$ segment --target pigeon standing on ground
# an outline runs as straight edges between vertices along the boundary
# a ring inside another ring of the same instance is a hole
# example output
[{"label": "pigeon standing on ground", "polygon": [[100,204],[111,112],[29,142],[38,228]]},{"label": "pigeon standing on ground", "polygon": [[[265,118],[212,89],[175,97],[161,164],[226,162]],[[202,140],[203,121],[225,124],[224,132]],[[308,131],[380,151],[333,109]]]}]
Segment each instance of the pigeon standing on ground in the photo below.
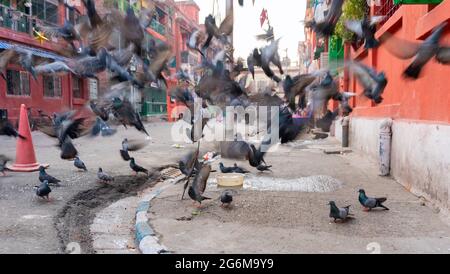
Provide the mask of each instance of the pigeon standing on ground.
[{"label": "pigeon standing on ground", "polygon": [[147,175],[148,175],[148,170],[136,164],[135,160],[134,158],[130,158],[130,167],[136,174],[137,176],[139,172],[144,173]]},{"label": "pigeon standing on ground", "polygon": [[9,170],[6,167],[6,163],[11,160],[9,158],[3,155],[0,155],[0,174],[1,172],[2,176],[6,176],[5,170]]},{"label": "pigeon standing on ground", "polygon": [[51,192],[51,190],[49,186],[49,182],[46,180],[45,180],[39,185],[41,186],[35,186],[34,189],[36,190],[36,194],[38,197],[45,198],[48,200],[49,200],[49,195]]},{"label": "pigeon standing on ground", "polygon": [[380,198],[371,198],[367,196],[364,189],[361,189],[357,192],[359,192],[359,196],[358,199],[361,204],[365,209],[365,210],[370,211],[374,208],[380,207],[386,209],[384,210],[389,210],[389,208],[388,208],[381,203],[383,203],[388,199],[384,197]]},{"label": "pigeon standing on ground", "polygon": [[222,204],[221,206],[224,207],[229,207],[233,200],[233,198],[232,194],[233,194],[231,190],[226,190],[221,194],[220,199],[220,200]]},{"label": "pigeon standing on ground", "polygon": [[349,211],[350,209],[350,205],[342,208],[337,207],[334,201],[330,201],[329,203],[330,207],[330,212],[329,217],[334,219],[334,221],[335,223],[337,219],[344,221],[345,220],[351,215]]},{"label": "pigeon standing on ground", "polygon": [[100,181],[105,183],[114,181],[114,178],[103,172],[103,169],[100,167],[97,173],[97,176]]},{"label": "pigeon standing on ground", "polygon": [[75,156],[74,165],[75,167],[81,170],[83,170],[87,172],[88,171],[83,161],[77,156],[76,158]]},{"label": "pigeon standing on ground", "polygon": [[41,166],[39,168],[39,181],[42,182],[46,181],[49,183],[47,184],[54,185],[59,186],[59,184],[62,181],[46,173],[45,167]]}]

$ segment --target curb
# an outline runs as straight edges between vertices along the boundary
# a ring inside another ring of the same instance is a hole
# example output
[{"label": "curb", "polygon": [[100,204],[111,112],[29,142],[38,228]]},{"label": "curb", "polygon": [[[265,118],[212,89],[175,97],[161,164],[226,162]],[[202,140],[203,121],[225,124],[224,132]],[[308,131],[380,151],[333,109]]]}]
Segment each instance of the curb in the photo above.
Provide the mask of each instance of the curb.
[{"label": "curb", "polygon": [[136,211],[135,218],[136,216],[135,227],[135,239],[141,253],[144,254],[155,254],[168,253],[167,248],[160,244],[157,236],[153,229],[149,224],[147,213],[151,206],[151,201],[155,198],[159,196],[164,190],[176,184],[181,180],[186,177],[183,175],[173,179],[165,180],[164,183],[168,182],[169,184],[163,186],[150,192],[150,193],[144,196],[139,202]]}]

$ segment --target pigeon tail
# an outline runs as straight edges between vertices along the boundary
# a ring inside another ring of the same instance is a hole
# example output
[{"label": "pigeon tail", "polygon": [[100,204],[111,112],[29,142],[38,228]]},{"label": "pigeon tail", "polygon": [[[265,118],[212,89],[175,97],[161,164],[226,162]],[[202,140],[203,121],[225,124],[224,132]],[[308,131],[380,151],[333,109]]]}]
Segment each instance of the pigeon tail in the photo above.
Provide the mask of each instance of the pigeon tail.
[{"label": "pigeon tail", "polygon": [[419,77],[422,67],[420,66],[415,66],[412,64],[405,70],[404,75],[405,77],[410,78],[417,79]]},{"label": "pigeon tail", "polygon": [[371,38],[367,38],[364,46],[366,50],[367,49],[376,48],[380,45],[380,42],[373,37],[369,37]]}]

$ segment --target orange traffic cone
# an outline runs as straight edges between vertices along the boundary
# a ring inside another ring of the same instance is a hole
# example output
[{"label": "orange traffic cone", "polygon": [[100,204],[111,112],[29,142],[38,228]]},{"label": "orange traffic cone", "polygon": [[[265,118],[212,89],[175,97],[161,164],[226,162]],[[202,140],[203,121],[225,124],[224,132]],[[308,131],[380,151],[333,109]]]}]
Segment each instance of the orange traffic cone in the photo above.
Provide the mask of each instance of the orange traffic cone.
[{"label": "orange traffic cone", "polygon": [[[11,171],[22,172],[28,172],[37,171],[41,165],[37,163],[29,123],[26,106],[22,104],[20,109],[19,126],[18,130],[20,135],[25,137],[25,139],[17,138],[16,151],[16,161],[13,165],[8,167]],[[48,164],[45,164],[44,167],[48,167]]]}]

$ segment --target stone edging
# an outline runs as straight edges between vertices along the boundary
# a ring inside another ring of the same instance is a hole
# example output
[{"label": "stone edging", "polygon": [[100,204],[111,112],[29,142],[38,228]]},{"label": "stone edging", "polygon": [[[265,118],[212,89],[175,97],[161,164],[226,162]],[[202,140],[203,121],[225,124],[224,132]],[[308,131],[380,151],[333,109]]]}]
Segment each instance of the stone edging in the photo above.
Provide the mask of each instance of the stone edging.
[{"label": "stone edging", "polygon": [[163,182],[168,184],[161,187],[152,191],[148,194],[143,197],[139,202],[136,210],[135,233],[135,239],[141,253],[144,254],[153,254],[168,253],[167,248],[160,244],[155,232],[149,224],[149,220],[147,214],[148,211],[151,206],[151,201],[162,193],[163,191],[179,182],[181,180],[185,178],[183,175],[174,179],[170,179]]}]

